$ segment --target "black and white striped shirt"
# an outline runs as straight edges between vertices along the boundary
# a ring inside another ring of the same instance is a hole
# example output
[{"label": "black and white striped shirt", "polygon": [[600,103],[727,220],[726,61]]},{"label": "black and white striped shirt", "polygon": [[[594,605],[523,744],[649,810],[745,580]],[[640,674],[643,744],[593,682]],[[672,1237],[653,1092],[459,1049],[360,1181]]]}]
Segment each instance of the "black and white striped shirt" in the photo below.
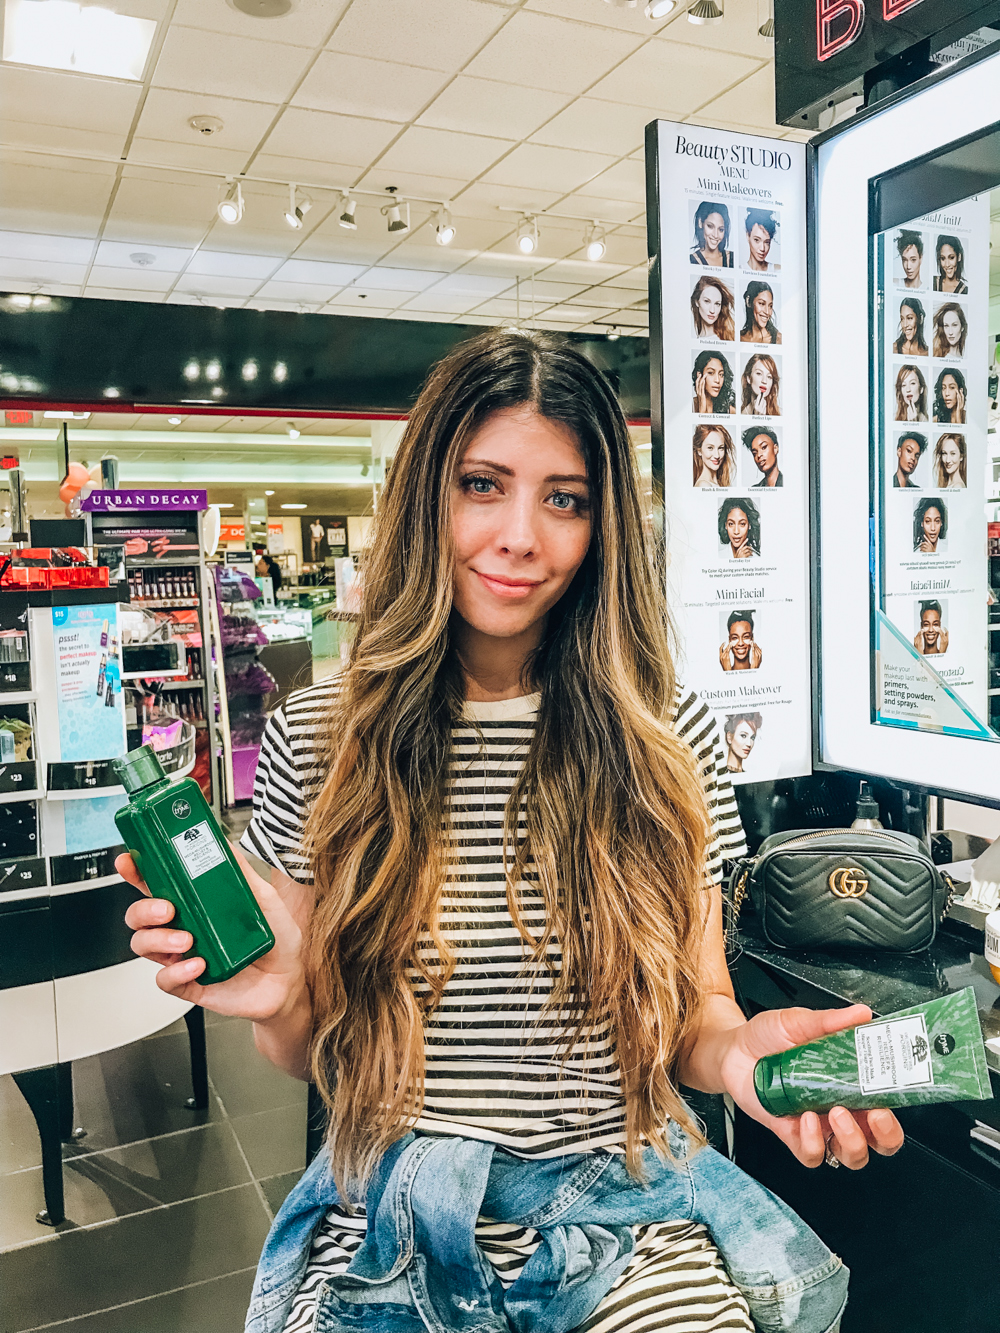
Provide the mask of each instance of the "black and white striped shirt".
[{"label": "black and white striped shirt", "polygon": [[[504,808],[534,732],[538,695],[491,703],[468,703],[453,732],[453,750],[447,778],[445,834],[448,866],[441,902],[441,931],[455,953],[455,966],[438,1004],[425,1020],[425,1089],[418,1129],[489,1140],[521,1156],[546,1157],[599,1148],[622,1151],[625,1141],[624,1105],[610,1021],[597,1021],[567,1053],[562,1035],[570,1015],[544,1009],[562,961],[558,939],[550,940],[545,958],[533,959],[509,912],[502,852]],[[254,814],[242,842],[249,851],[304,883],[311,877],[301,841],[305,818],[325,776],[316,753],[339,684],[333,679],[293,694],[267,725],[255,783]],[[708,871],[717,880],[724,860],[744,853],[744,839],[716,722],[697,695],[681,691],[673,725],[695,753],[712,818]],[[541,895],[529,868],[519,888],[525,926],[537,938],[545,926]],[[427,984],[414,968],[410,978],[417,995],[427,995]]]}]

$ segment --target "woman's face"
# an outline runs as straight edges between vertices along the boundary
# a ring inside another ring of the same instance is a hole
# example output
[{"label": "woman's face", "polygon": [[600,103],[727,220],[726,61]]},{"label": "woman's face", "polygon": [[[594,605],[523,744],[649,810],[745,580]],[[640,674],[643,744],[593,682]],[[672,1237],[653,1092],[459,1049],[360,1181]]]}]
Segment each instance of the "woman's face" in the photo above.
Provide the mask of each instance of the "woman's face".
[{"label": "woman's face", "polygon": [[702,442],[699,452],[703,464],[711,473],[717,473],[722,464],[725,454],[725,444],[719,432],[713,430]]},{"label": "woman's face", "polygon": [[939,263],[943,277],[949,280],[955,278],[958,262],[958,257],[956,252],[950,244],[944,244],[939,251]]},{"label": "woman's face", "polygon": [[702,232],[705,249],[714,252],[722,246],[725,235],[725,224],[721,215],[714,211],[706,217],[702,225]]},{"label": "woman's face", "polygon": [[947,311],[942,318],[942,328],[947,344],[951,347],[958,345],[961,337],[962,329],[961,322],[956,311]]},{"label": "woman's face", "polygon": [[700,316],[702,323],[709,326],[714,325],[720,313],[722,304],[722,295],[718,288],[709,285],[702,292],[697,303]]},{"label": "woman's face", "polygon": [[714,356],[707,363],[704,370],[704,383],[705,391],[710,398],[716,399],[722,391],[725,376],[722,362]]},{"label": "woman's face", "polygon": [[961,459],[961,452],[955,439],[949,438],[943,441],[941,451],[941,461],[945,474],[950,477],[954,476],[959,470]]},{"label": "woman's face", "polygon": [[750,377],[750,385],[754,397],[767,396],[771,391],[773,384],[773,377],[765,362],[758,360],[753,366]]},{"label": "woman's face", "polygon": [[451,516],[454,547],[454,611],[479,634],[510,639],[536,628],[565,592],[587,554],[591,533],[591,518],[585,460],[572,430],[525,407],[500,410],[491,416],[469,442],[458,465],[452,487]]},{"label": "woman's face", "polygon": [[954,377],[950,375],[945,375],[942,380],[941,385],[941,394],[944,403],[949,412],[953,411],[957,404],[958,398],[958,384]]},{"label": "woman's face", "polygon": [[727,535],[733,550],[737,550],[746,540],[749,530],[749,521],[745,512],[739,508],[733,508],[728,513],[725,524]]},{"label": "woman's face", "polygon": [[938,611],[930,609],[923,612],[920,619],[920,626],[926,646],[931,646],[936,642],[941,626],[941,618]]},{"label": "woman's face", "polygon": [[920,384],[915,371],[909,371],[902,377],[900,388],[901,395],[904,403],[910,406],[915,404],[920,394]]},{"label": "woman's face", "polygon": [[741,762],[746,760],[754,746],[756,734],[754,729],[748,721],[740,721],[732,734],[727,738],[730,750]]},{"label": "woman's face", "polygon": [[765,330],[772,317],[773,311],[773,296],[771,292],[766,290],[761,292],[753,299],[753,317],[758,329]]},{"label": "woman's face", "polygon": [[930,506],[925,512],[922,522],[923,533],[927,540],[936,544],[940,536],[942,525],[942,516],[940,510],[935,506]]},{"label": "woman's face", "polygon": [[917,317],[915,312],[908,306],[905,305],[901,307],[900,318],[901,329],[903,336],[907,341],[911,341],[915,338],[917,327]]},{"label": "woman's face", "polygon": [[728,644],[736,661],[743,662],[748,661],[753,644],[753,629],[750,623],[746,621],[735,622],[730,628]]},{"label": "woman's face", "polygon": [[748,234],[748,242],[751,255],[758,265],[763,266],[767,261],[771,243],[770,233],[760,223],[755,223]]}]

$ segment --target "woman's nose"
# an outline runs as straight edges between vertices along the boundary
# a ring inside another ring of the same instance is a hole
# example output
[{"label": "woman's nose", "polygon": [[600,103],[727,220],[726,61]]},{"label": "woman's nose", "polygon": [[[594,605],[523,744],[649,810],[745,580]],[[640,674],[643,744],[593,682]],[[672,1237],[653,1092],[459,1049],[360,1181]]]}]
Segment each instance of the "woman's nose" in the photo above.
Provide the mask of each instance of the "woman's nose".
[{"label": "woman's nose", "polygon": [[526,500],[522,501],[515,500],[512,504],[504,507],[503,520],[498,533],[500,548],[512,554],[523,557],[533,552],[537,544],[536,518],[534,505]]}]

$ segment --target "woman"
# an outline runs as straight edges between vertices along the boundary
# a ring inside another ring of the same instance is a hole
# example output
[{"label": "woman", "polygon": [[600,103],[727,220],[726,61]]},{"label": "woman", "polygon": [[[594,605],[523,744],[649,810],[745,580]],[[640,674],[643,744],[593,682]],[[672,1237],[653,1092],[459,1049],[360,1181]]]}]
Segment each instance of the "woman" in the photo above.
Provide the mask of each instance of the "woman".
[{"label": "woman", "polygon": [[967,487],[967,452],[964,434],[948,433],[940,436],[936,442],[934,454],[935,485],[940,488],[958,489]]},{"label": "woman", "polygon": [[894,353],[910,357],[928,355],[929,351],[924,332],[925,312],[921,302],[917,297],[905,296],[901,302],[900,307],[899,334],[893,345]]},{"label": "woman", "polygon": [[742,342],[781,344],[781,335],[773,321],[774,303],[774,294],[770,284],[761,280],[753,280],[748,285],[744,293],[745,313],[745,321],[739,337]]},{"label": "woman", "polygon": [[895,421],[924,421],[928,420],[927,407],[927,387],[923,375],[916,366],[902,365],[898,371],[895,384],[896,400]]},{"label": "woman", "polygon": [[728,546],[730,558],[737,559],[759,557],[761,548],[760,514],[752,500],[743,498],[725,501],[718,511],[717,527],[720,544]]},{"label": "woman", "polygon": [[933,280],[933,290],[961,295],[968,295],[968,286],[964,279],[964,251],[961,241],[955,236],[942,234],[937,237],[936,252],[938,273]]},{"label": "woman", "polygon": [[962,306],[956,302],[950,302],[939,306],[934,315],[934,330],[933,353],[935,357],[964,356],[965,344],[968,329],[967,320]]},{"label": "woman", "polygon": [[703,200],[699,205],[694,216],[694,245],[690,253],[690,263],[705,266],[734,267],[733,253],[729,248],[730,220],[726,204]]},{"label": "woman", "polygon": [[753,611],[734,610],[727,619],[727,640],[720,646],[719,659],[724,672],[754,670],[760,667],[762,660],[762,651],[755,641]]},{"label": "woman", "polygon": [[707,424],[699,424],[693,433],[693,483],[695,487],[706,488],[729,487],[736,479],[736,460],[734,442],[724,427]]},{"label": "woman", "polygon": [[966,382],[960,369],[946,369],[940,373],[935,384],[933,418],[935,422],[946,424],[966,424]]},{"label": "woman", "polygon": [[735,398],[733,390],[733,374],[727,359],[721,353],[702,351],[695,360],[692,372],[692,381],[694,390],[693,411],[699,414],[735,414]]},{"label": "woman", "polygon": [[930,554],[939,554],[939,543],[947,538],[948,517],[945,503],[938,498],[924,497],[919,501],[914,510],[913,529],[913,549],[915,553]]},{"label": "woman", "polygon": [[752,750],[763,719],[759,711],[732,714],[726,717],[724,727],[727,750],[727,767],[730,772],[739,773],[744,772],[743,765]]},{"label": "woman", "polygon": [[[803,1305],[802,1333],[833,1328],[843,1306],[843,1269],[786,1207],[700,1142],[676,1084],[728,1094],[811,1166],[833,1157],[855,1167],[903,1142],[891,1112],[770,1118],[752,1090],[757,1058],[869,1019],[869,1009],[769,1011],[746,1022],[733,1000],[725,961],[719,892],[706,886],[706,871],[741,849],[721,743],[705,708],[676,688],[657,576],[643,542],[640,485],[623,414],[604,377],[576,352],[540,337],[496,331],[460,345],[436,368],[413,410],[380,501],[351,658],[343,676],[294,694],[269,722],[257,774],[253,819],[243,841],[275,869],[271,885],[241,863],[277,938],[274,951],[226,983],[202,988],[190,936],[170,930],[171,905],[142,900],[128,909],[135,951],[164,965],[157,984],[177,997],[254,1020],[257,1047],[286,1072],[314,1078],[331,1110],[327,1144],[285,1201],[266,1245],[246,1327],[255,1333],[357,1325],[372,1300],[416,1330],[415,1282],[436,1326],[470,1332],[505,1318],[512,1301],[529,1326],[623,1330],[677,1325],[751,1330],[746,1303],[720,1269],[702,1222],[693,1228],[666,1198],[680,1180],[692,1200],[713,1169],[731,1185],[698,1193],[750,1274],[761,1266]],[[682,1248],[688,1277],[663,1268]],[[710,827],[705,795],[724,819]],[[379,1225],[368,1237],[365,1200]],[[137,884],[130,857],[117,866]],[[686,1157],[680,1173],[664,1149]]]},{"label": "woman", "polygon": [[941,603],[936,600],[920,601],[920,614],[919,629],[913,640],[914,647],[923,655],[939,655],[947,652],[949,640],[949,631],[942,626],[942,612]]},{"label": "woman", "polygon": [[735,327],[733,315],[733,296],[726,284],[703,275],[696,283],[691,296],[691,307],[695,336],[732,341],[735,335]]},{"label": "woman", "polygon": [[742,404],[741,409],[744,414],[776,416],[780,415],[779,398],[779,373],[775,359],[767,354],[756,353],[749,358],[744,369],[742,377]]},{"label": "woman", "polygon": [[255,562],[255,571],[259,578],[267,577],[271,579],[273,592],[275,597],[282,586],[283,576],[281,568],[277,561],[268,553],[262,551],[257,554]]}]

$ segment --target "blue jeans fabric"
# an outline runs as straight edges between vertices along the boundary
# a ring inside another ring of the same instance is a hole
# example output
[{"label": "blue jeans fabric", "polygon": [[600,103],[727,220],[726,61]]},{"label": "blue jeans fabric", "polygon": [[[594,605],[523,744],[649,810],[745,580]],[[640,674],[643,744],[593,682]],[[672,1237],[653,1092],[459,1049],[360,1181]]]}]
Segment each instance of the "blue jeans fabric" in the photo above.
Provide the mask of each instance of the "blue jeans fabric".
[{"label": "blue jeans fabric", "polygon": [[[600,1151],[539,1160],[520,1159],[484,1141],[409,1133],[386,1152],[367,1190],[367,1236],[347,1270],[320,1288],[315,1333],[569,1333],[593,1311],[625,1269],[634,1252],[633,1225],[691,1219],[706,1225],[760,1333],[833,1333],[846,1303],[848,1269],[786,1205],[711,1147],[690,1154],[685,1134],[671,1125],[672,1162],[648,1148],[644,1153],[645,1185],[628,1175],[622,1155]],[[321,1152],[283,1204],[265,1244],[246,1322],[246,1333],[280,1333],[307,1265],[312,1236],[337,1198],[326,1154]],[[512,1286],[505,1292],[474,1238],[479,1216],[538,1230],[541,1242]]]}]

